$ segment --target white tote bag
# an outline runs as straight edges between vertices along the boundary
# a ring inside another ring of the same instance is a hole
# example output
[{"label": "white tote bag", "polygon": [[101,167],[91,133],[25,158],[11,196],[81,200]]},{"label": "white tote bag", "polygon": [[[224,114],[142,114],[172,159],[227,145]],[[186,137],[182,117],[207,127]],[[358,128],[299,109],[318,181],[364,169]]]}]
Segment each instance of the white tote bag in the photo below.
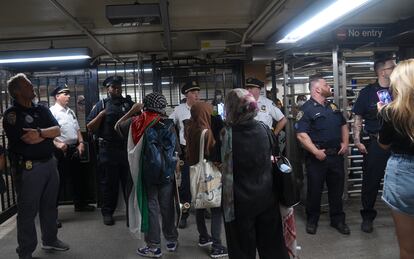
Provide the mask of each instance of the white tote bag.
[{"label": "white tote bag", "polygon": [[190,178],[192,201],[196,209],[209,208],[220,207],[221,205],[222,184],[221,179],[221,173],[217,167],[213,165],[213,163],[204,159],[204,148],[205,136],[207,129],[203,129],[200,139],[199,161],[196,165],[190,166]]}]

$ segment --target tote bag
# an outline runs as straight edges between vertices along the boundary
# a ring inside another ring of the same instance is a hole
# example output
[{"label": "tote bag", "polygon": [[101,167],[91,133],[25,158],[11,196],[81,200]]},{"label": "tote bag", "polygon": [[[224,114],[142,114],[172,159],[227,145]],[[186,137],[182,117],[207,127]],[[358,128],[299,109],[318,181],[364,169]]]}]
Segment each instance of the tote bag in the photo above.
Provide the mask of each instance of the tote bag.
[{"label": "tote bag", "polygon": [[193,204],[196,209],[209,208],[220,207],[221,205],[222,188],[221,173],[217,167],[213,165],[213,163],[204,159],[204,149],[205,135],[208,129],[204,129],[201,134],[200,139],[199,161],[196,165],[190,166],[190,186]]}]

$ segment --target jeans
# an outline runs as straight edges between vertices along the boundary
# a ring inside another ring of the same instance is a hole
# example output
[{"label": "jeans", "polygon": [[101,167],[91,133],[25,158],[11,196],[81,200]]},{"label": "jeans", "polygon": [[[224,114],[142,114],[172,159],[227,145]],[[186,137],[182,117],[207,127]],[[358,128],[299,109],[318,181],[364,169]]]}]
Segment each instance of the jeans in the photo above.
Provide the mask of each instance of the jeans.
[{"label": "jeans", "polygon": [[392,154],[387,164],[382,198],[391,208],[407,215],[414,216],[414,156],[410,155],[396,154]]},{"label": "jeans", "polygon": [[149,228],[148,233],[145,234],[145,240],[148,246],[152,248],[156,248],[160,247],[161,240],[160,235],[160,231],[159,216],[161,213],[162,223],[162,231],[166,240],[169,242],[177,242],[178,237],[178,233],[175,224],[174,191],[174,186],[172,182],[167,184],[159,185],[151,185],[147,186],[148,204],[149,216],[148,214],[149,222]]},{"label": "jeans", "polygon": [[[211,234],[213,242],[213,247],[217,247],[218,248],[222,247],[221,238],[222,218],[221,207],[216,207],[218,208],[211,208]],[[196,217],[197,229],[201,238],[205,239],[209,239],[210,237],[207,230],[205,219],[205,215],[206,209],[197,209],[196,212]]]}]

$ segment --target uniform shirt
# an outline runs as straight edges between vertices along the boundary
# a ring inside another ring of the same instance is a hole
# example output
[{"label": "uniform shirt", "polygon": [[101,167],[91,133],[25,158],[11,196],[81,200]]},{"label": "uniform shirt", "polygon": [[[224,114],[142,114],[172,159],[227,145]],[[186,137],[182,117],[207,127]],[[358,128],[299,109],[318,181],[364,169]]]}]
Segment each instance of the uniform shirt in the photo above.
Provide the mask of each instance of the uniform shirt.
[{"label": "uniform shirt", "polygon": [[296,118],[295,128],[297,133],[307,133],[310,137],[313,143],[321,148],[339,148],[342,141],[342,127],[346,122],[342,113],[334,103],[325,102],[325,105],[321,105],[312,98],[309,99],[300,109]]},{"label": "uniform shirt", "polygon": [[177,125],[179,129],[179,136],[180,144],[185,146],[186,145],[186,141],[184,137],[184,125],[183,121],[191,118],[191,114],[190,112],[191,108],[187,103],[183,103],[174,108],[173,113],[168,117],[173,120],[175,125]]},{"label": "uniform shirt", "polygon": [[51,108],[50,106],[50,111],[57,121],[59,123],[61,131],[61,135],[57,139],[62,142],[69,145],[77,143],[78,139],[78,130],[80,129],[75,113],[69,107],[65,108],[56,102]]},{"label": "uniform shirt", "polygon": [[116,123],[124,114],[130,110],[133,104],[131,100],[121,97],[115,98],[106,98],[98,102],[94,107],[87,118],[86,123],[88,123],[94,119],[101,111],[105,109],[106,113],[101,123],[97,133],[98,137],[102,138],[107,141],[114,144],[118,144],[122,145],[123,139],[118,135],[114,129]]},{"label": "uniform shirt", "polygon": [[3,126],[9,141],[8,147],[11,152],[19,156],[21,156],[26,160],[42,160],[51,157],[54,151],[53,139],[48,138],[37,144],[27,144],[22,141],[21,138],[24,133],[23,128],[30,128],[34,129],[38,128],[47,128],[59,125],[48,108],[34,104],[29,108],[24,107],[15,102],[14,104],[4,112]]},{"label": "uniform shirt", "polygon": [[259,96],[257,103],[259,110],[255,118],[256,120],[261,121],[266,124],[269,128],[272,128],[273,120],[280,121],[284,116],[280,109],[276,107],[274,103],[269,99],[263,96]]},{"label": "uniform shirt", "polygon": [[377,134],[381,127],[378,118],[377,102],[379,102],[379,99],[377,95],[377,91],[387,89],[382,87],[377,82],[367,86],[361,90],[352,110],[356,115],[360,115],[365,121],[364,131],[368,133]]}]

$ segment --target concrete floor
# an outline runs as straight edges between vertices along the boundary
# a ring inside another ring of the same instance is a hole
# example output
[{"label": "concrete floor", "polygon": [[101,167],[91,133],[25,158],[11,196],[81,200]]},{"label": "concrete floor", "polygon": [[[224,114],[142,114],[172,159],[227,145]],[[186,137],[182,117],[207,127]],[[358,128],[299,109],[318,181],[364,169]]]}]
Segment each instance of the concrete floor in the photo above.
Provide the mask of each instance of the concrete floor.
[{"label": "concrete floor", "polygon": [[[301,247],[300,259],[345,259],[364,258],[389,259],[398,258],[398,248],[392,220],[389,209],[379,200],[378,205],[378,216],[375,222],[375,231],[371,234],[367,234],[360,231],[359,198],[352,198],[346,202],[347,222],[351,229],[351,236],[343,236],[329,226],[328,213],[322,213],[320,220],[317,235],[309,235],[305,233],[304,208],[299,205],[296,209],[296,214],[298,243]],[[59,238],[71,245],[70,251],[65,252],[47,253],[41,250],[39,246],[33,255],[37,258],[52,259],[88,259],[92,258],[107,259],[142,258],[135,254],[135,248],[143,246],[143,241],[134,239],[129,233],[125,226],[125,219],[121,213],[116,215],[116,224],[110,227],[103,225],[99,211],[88,213],[75,213],[72,206],[61,206],[59,210],[59,216],[64,226],[59,231]],[[195,217],[191,215],[188,229],[181,230],[179,239],[180,245],[176,253],[163,252],[163,258],[170,259],[176,258],[185,259],[202,259],[209,258],[207,249],[202,249],[197,246],[198,235],[195,224]],[[17,242],[16,237],[15,218],[13,218],[0,227],[0,259],[17,258],[15,251]]]}]

